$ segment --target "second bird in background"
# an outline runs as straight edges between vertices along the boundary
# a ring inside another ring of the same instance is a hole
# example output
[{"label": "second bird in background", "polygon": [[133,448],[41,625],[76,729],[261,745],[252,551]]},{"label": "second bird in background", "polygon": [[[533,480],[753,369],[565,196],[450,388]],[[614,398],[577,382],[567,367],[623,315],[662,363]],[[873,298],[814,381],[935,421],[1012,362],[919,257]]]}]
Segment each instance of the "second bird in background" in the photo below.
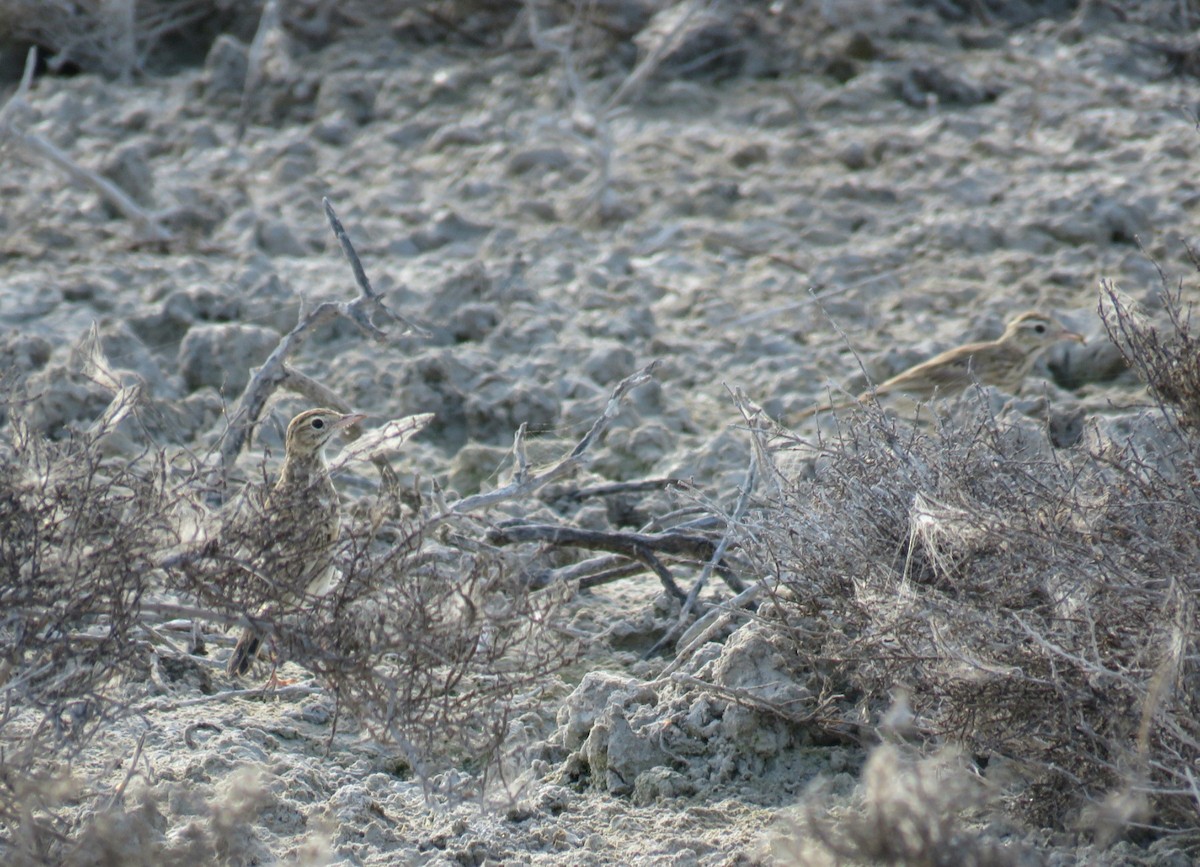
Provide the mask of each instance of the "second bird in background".
[{"label": "second bird in background", "polygon": [[890,378],[852,400],[814,406],[791,418],[793,424],[820,413],[849,407],[876,397],[902,395],[914,402],[925,403],[935,399],[952,397],[975,383],[992,386],[1009,393],[1017,393],[1041,351],[1063,340],[1084,341],[1083,336],[1067,328],[1054,317],[1038,311],[1026,311],[1010,321],[1002,335],[995,340],[967,344],[945,351]]}]

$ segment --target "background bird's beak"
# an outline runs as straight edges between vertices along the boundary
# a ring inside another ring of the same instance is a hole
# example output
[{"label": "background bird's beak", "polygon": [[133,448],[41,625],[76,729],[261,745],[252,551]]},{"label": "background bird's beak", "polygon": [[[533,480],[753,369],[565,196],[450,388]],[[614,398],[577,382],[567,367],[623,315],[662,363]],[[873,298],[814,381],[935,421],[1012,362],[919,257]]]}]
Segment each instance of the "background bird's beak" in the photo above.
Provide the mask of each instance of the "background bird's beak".
[{"label": "background bird's beak", "polygon": [[365,419],[367,416],[361,413],[349,413],[342,416],[331,425],[334,430],[342,430],[351,426]]}]

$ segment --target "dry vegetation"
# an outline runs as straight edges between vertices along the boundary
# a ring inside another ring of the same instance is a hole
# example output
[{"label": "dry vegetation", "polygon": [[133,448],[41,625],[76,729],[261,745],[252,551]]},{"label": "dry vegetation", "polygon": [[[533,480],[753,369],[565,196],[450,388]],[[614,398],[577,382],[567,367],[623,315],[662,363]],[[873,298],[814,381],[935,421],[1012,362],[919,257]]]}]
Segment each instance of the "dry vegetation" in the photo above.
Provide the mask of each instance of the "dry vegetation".
[{"label": "dry vegetation", "polygon": [[[82,372],[113,395],[109,407],[92,427],[55,443],[30,432],[22,413],[32,396],[21,382],[10,383],[0,488],[0,585],[3,712],[0,716],[0,825],[11,857],[35,863],[64,863],[132,820],[121,811],[121,790],[87,795],[91,807],[81,829],[58,809],[82,781],[71,778],[70,761],[95,737],[141,709],[146,678],[161,682],[163,668],[189,664],[190,650],[165,633],[184,627],[195,653],[207,646],[206,623],[226,627],[252,622],[269,635],[278,654],[307,668],[335,699],[338,714],[398,750],[408,773],[426,782],[450,765],[470,767],[484,788],[504,768],[502,748],[512,718],[527,707],[541,685],[574,657],[558,622],[559,592],[534,590],[510,573],[503,558],[479,541],[488,505],[531,492],[571,468],[602,433],[624,392],[646,378],[640,373],[620,384],[610,406],[573,453],[541,475],[522,474],[510,489],[448,505],[437,495],[404,507],[385,457],[428,421],[427,415],[395,420],[349,445],[333,464],[373,460],[383,475],[377,502],[357,511],[338,548],[339,585],[334,593],[297,604],[271,572],[271,542],[256,531],[255,515],[264,507],[266,466],[216,513],[204,506],[225,493],[232,464],[273,393],[281,386],[336,403],[336,394],[289,369],[284,361],[314,327],[342,315],[369,337],[386,337],[373,320],[390,312],[372,288],[348,238],[327,202],[327,213],[362,293],[352,303],[327,302],[307,312],[246,386],[221,445],[206,457],[156,444],[141,419],[157,411],[137,384],[123,385],[104,356],[94,328],[75,353]],[[111,456],[107,441],[119,431],[142,443],[139,454]],[[167,850],[149,844],[140,857],[157,858]],[[222,842],[211,840],[200,855],[219,854]]]},{"label": "dry vegetation", "polygon": [[1188,349],[1193,343],[1177,292],[1166,294],[1166,333],[1150,330],[1111,295],[1108,322],[1163,402],[1163,412],[1144,417],[1126,438],[1105,435],[1099,424],[1073,449],[1053,450],[1039,427],[1026,420],[996,419],[970,398],[931,435],[912,432],[871,407],[852,416],[835,440],[817,443],[814,476],[764,503],[741,541],[778,588],[759,613],[792,637],[805,670],[821,671],[828,691],[844,697],[843,714],[831,727],[858,738],[885,715],[895,690],[903,690],[912,712],[905,731],[919,742],[958,744],[982,766],[1005,764],[1019,781],[1004,792],[1011,812],[1042,827],[1092,827],[1103,840],[1128,829],[1195,829],[1199,796],[1192,770],[1199,757],[1196,594],[1200,587],[1196,533],[1198,453],[1189,418],[1196,389]]},{"label": "dry vegetation", "polygon": [[819,786],[809,793],[794,819],[785,826],[786,832],[773,841],[773,853],[781,863],[816,867],[848,863],[909,865],[913,867],[1017,867],[1039,863],[1032,850],[1004,843],[980,829],[977,819],[989,809],[989,792],[960,756],[952,751],[922,756],[889,743],[875,749],[863,770],[860,801],[853,809],[827,810],[826,795]]},{"label": "dry vegetation", "polygon": [[[980,864],[1017,863],[1014,852],[970,836],[945,798],[924,796],[934,772],[914,756],[954,743],[980,768],[1006,768],[1000,795],[1007,814],[1042,827],[1090,827],[1101,840],[1131,831],[1194,830],[1198,795],[1191,769],[1200,758],[1196,664],[1196,442],[1178,396],[1197,393],[1170,347],[1190,347],[1187,312],[1172,292],[1164,298],[1169,334],[1154,332],[1110,293],[1106,316],[1165,404],[1122,441],[1093,428],[1077,448],[1055,450],[1030,420],[991,416],[971,395],[931,433],[904,427],[871,406],[852,413],[837,438],[805,444],[815,456],[811,478],[787,484],[760,449],[760,494],[741,503],[740,531],[699,551],[659,546],[659,555],[732,563],[768,578],[757,616],[793,645],[800,679],[818,673],[830,702],[815,723],[834,739],[871,740],[881,728],[910,742],[908,760],[894,751],[877,754],[864,779],[909,780],[917,793],[867,788],[865,805],[832,826],[810,810],[805,831],[835,855],[889,863],[938,864],[970,842]],[[162,633],[173,616],[232,626],[269,601],[277,613],[260,616],[282,655],[310,669],[347,717],[399,749],[413,772],[425,780],[448,762],[497,770],[509,722],[571,654],[554,624],[559,594],[531,591],[491,543],[521,524],[496,528],[475,509],[458,511],[435,499],[406,510],[386,484],[376,504],[357,510],[338,552],[344,579],[337,592],[302,609],[284,607],[275,586],[223,551],[244,549],[248,539],[180,548],[180,517],[202,498],[203,463],[150,446],[135,460],[104,458],[104,442],[116,420],[137,418],[137,403],[107,413],[107,422],[58,444],[22,435],[20,399],[10,400],[2,499],[4,697],[0,819],[10,846],[35,861],[59,861],[82,833],[54,811],[71,755],[107,726],[137,708],[139,678],[185,653]],[[556,473],[529,478],[517,439],[518,473],[506,496],[523,497]],[[910,768],[900,777],[871,767],[888,762]],[[903,720],[889,712],[899,691],[905,695]],[[113,822],[120,792],[98,814]],[[564,526],[557,541],[588,546]],[[647,548],[634,558],[650,569],[656,556]],[[533,540],[556,541],[545,528]]]},{"label": "dry vegetation", "polygon": [[[552,583],[599,583],[650,568],[690,611],[699,593],[680,590],[668,560],[701,565],[741,592],[749,575],[764,580],[755,615],[791,642],[805,679],[815,671],[838,702],[817,721],[831,740],[870,742],[901,690],[912,713],[895,730],[909,745],[878,750],[867,769],[864,802],[835,826],[813,811],[800,824],[826,858],[898,864],[1015,864],[1020,856],[966,830],[957,812],[988,802],[966,783],[942,786],[946,766],[1010,769],[999,798],[1007,814],[1046,828],[1090,826],[1101,840],[1122,833],[1196,832],[1200,791],[1192,770],[1200,759],[1200,674],[1197,651],[1200,382],[1197,347],[1181,286],[1163,289],[1164,324],[1153,326],[1111,289],[1101,310],[1110,334],[1161,404],[1121,435],[1099,423],[1072,449],[1055,449],[1031,420],[994,415],[971,394],[931,432],[904,427],[871,406],[848,414],[837,437],[804,444],[784,433],[770,447],[804,446],[813,471],[801,482],[781,479],[760,438],[757,462],[735,513],[663,534],[596,533],[566,526],[500,525],[486,511],[501,498],[447,505],[431,490],[403,505],[385,468],[378,501],[356,510],[339,547],[342,582],[335,594],[289,611],[271,583],[245,567],[250,540],[224,536],[224,548],[185,544],[184,517],[218,489],[273,389],[292,386],[284,360],[318,316],[349,317],[369,336],[381,304],[344,241],[363,295],[355,303],[311,312],[287,338],[277,365],[252,381],[232,417],[231,455],[174,453],[147,436],[137,459],[107,457],[105,438],[151,409],[113,382],[114,407],[96,427],[54,444],[25,434],[20,384],[5,405],[0,457],[0,850],[28,863],[67,863],[83,839],[111,836],[138,823],[122,811],[120,790],[97,795],[82,828],[57,808],[76,793],[64,782],[73,755],[144,699],[137,684],[162,666],[190,655],[168,632],[182,617],[201,638],[204,624],[232,627],[273,601],[277,613],[260,617],[282,656],[308,669],[350,720],[400,750],[413,773],[426,780],[447,763],[497,771],[510,723],[548,678],[573,658],[557,618],[560,593],[532,589],[501,546],[540,543],[605,551],[582,571],[573,561],[548,574]],[[99,33],[68,4],[39,4],[47,15],[17,35],[53,47],[60,59],[123,76],[140,67],[151,38],[181,25],[188,4],[139,4],[170,21],[111,19]],[[520,433],[514,451],[516,478],[503,497],[522,500],[568,471],[603,432],[607,411],[582,443],[548,474],[529,475]],[[426,25],[460,30],[456,15],[425,8]],[[0,17],[28,21],[26,5],[9,2]],[[333,15],[330,5],[311,3],[305,20]],[[614,391],[610,409],[642,378],[630,378]],[[943,745],[955,744],[966,758],[944,759]],[[200,856],[220,854],[222,841],[211,840]]]}]

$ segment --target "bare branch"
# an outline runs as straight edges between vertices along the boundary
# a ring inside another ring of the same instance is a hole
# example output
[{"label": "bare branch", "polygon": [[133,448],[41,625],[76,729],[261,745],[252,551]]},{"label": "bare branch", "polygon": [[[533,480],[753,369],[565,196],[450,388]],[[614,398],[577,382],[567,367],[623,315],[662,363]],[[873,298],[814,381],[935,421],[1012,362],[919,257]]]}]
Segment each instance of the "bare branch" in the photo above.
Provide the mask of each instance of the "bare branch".
[{"label": "bare branch", "polygon": [[48,160],[78,183],[91,188],[143,231],[150,240],[158,242],[170,241],[172,235],[161,226],[155,217],[143,209],[117,185],[93,171],[82,167],[55,145],[40,135],[22,130],[16,125],[16,115],[25,105],[25,98],[29,90],[36,61],[36,48],[31,48],[27,56],[25,69],[21,82],[13,96],[0,112],[0,140],[7,139],[14,141],[28,151]]},{"label": "bare branch", "polygon": [[550,483],[571,473],[584,464],[587,451],[600,439],[611,422],[620,412],[620,404],[629,391],[649,381],[660,362],[656,360],[623,380],[615,387],[604,410],[594,423],[591,428],[566,457],[542,472],[528,476],[523,480],[516,480],[496,490],[467,497],[453,503],[449,508],[450,513],[461,514],[491,506],[497,503],[529,495]]},{"label": "bare branch", "polygon": [[28,51],[22,77],[17,88],[7,103],[0,110],[0,134],[4,133],[12,122],[16,114],[26,107],[25,98],[31,87],[34,72],[36,68],[37,48],[32,46]]},{"label": "bare branch", "polygon": [[534,541],[613,552],[637,561],[656,573],[666,590],[681,601],[686,598],[669,571],[655,555],[655,551],[670,553],[693,553],[697,545],[707,542],[703,537],[688,537],[666,535],[653,537],[638,534],[583,530],[575,527],[554,525],[522,524],[495,528],[488,532],[487,541],[492,544],[503,545]]},{"label": "bare branch", "polygon": [[701,648],[736,618],[748,616],[745,611],[766,589],[766,584],[760,581],[740,593],[736,596],[713,607],[684,632],[678,643],[676,656],[667,666],[660,677],[664,678],[676,671]]},{"label": "bare branch", "polygon": [[336,456],[329,462],[330,472],[336,472],[353,461],[376,460],[397,450],[414,435],[424,429],[434,418],[434,413],[423,413],[392,420],[354,439]]},{"label": "bare branch", "polygon": [[329,398],[333,396],[329,389],[289,367],[286,362],[317,328],[341,317],[349,319],[368,337],[382,342],[388,335],[374,324],[373,315],[380,312],[397,321],[405,321],[387,309],[381,295],[373,290],[358,257],[328,199],[323,199],[324,210],[344,253],[350,262],[361,294],[348,302],[325,301],[303,314],[293,329],[283,337],[249,382],[229,419],[229,425],[218,452],[218,463],[210,483],[216,490],[223,490],[230,470],[267,402],[276,389],[286,384],[301,393]]},{"label": "bare branch", "polygon": [[325,213],[344,254],[351,266],[354,277],[361,294],[346,308],[345,313],[364,333],[377,339],[383,339],[387,335],[374,324],[373,319],[374,314],[382,313],[390,320],[400,322],[406,327],[408,333],[413,333],[426,338],[431,335],[427,330],[405,319],[386,307],[380,294],[374,291],[367,276],[355,249],[328,198],[322,198]]},{"label": "bare branch", "polygon": [[266,0],[261,13],[259,23],[247,54],[247,65],[239,109],[238,124],[236,134],[236,142],[241,142],[247,128],[254,98],[262,77],[262,70],[266,52],[266,43],[270,33],[278,27],[280,20],[278,8],[278,0]]},{"label": "bare branch", "polygon": [[[569,526],[545,524],[510,524],[494,528],[488,532],[487,539],[491,544],[504,545],[535,541],[539,542],[613,552],[638,561],[655,570],[662,579],[663,574],[646,555],[651,552],[695,560],[711,558],[716,554],[718,545],[707,537],[670,531],[659,534],[648,534],[585,530]],[[713,567],[732,589],[739,592],[746,586],[719,556]],[[686,599],[685,595],[679,592],[679,599]],[[674,595],[677,589],[668,588]]]},{"label": "bare branch", "polygon": [[759,456],[756,450],[751,457],[738,499],[731,514],[726,519],[726,529],[686,597],[674,626],[653,645],[645,654],[645,658],[649,658],[664,646],[674,641],[683,630],[697,605],[699,596],[712,573],[722,562],[733,532],[745,513],[756,482]]},{"label": "bare branch", "polygon": [[528,478],[529,464],[525,443],[527,423],[522,421],[515,435],[513,450],[516,465],[513,475],[513,481],[518,484],[526,482]]},{"label": "bare branch", "polygon": [[663,35],[638,63],[605,104],[603,111],[605,115],[609,115],[628,98],[636,98],[645,83],[659,67],[663,61],[676,46],[690,24],[693,16],[701,10],[702,3],[697,0],[689,0],[681,5],[686,7],[680,13],[672,29]]}]

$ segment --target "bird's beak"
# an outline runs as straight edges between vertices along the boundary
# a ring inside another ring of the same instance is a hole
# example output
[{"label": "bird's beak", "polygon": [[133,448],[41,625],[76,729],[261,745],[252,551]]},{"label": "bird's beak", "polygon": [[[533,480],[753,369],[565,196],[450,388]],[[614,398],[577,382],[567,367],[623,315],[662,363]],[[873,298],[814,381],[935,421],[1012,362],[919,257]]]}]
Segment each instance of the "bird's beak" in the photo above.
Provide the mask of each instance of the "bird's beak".
[{"label": "bird's beak", "polygon": [[1060,340],[1069,340],[1083,344],[1087,343],[1085,337],[1081,334],[1064,328],[1059,336]]},{"label": "bird's beak", "polygon": [[333,430],[343,430],[365,419],[367,416],[361,413],[350,413],[340,416],[331,426]]}]

